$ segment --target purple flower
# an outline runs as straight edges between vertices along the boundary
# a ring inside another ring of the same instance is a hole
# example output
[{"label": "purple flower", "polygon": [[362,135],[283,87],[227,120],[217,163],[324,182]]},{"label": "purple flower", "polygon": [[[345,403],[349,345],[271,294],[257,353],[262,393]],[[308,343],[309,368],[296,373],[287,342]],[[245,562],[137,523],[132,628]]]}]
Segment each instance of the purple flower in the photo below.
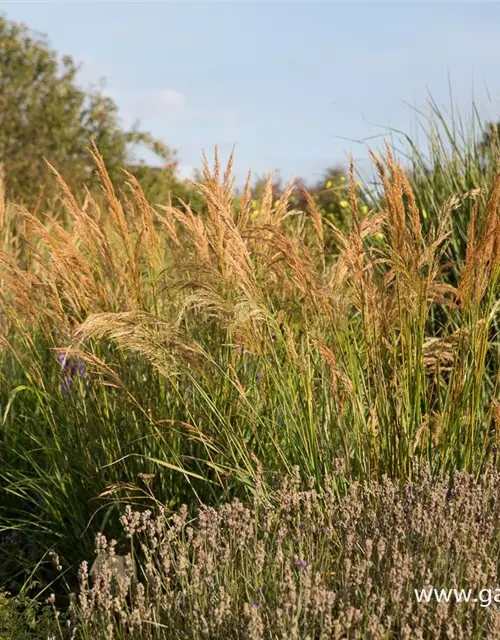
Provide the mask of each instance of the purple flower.
[{"label": "purple flower", "polygon": [[67,396],[70,394],[75,377],[85,380],[87,387],[88,385],[88,381],[85,372],[84,362],[76,356],[74,357],[68,356],[63,352],[57,352],[57,359],[62,368],[61,375],[62,373],[61,389],[62,393]]},{"label": "purple flower", "polygon": [[65,375],[61,383],[61,391],[62,391],[64,395],[69,396],[73,383],[73,379],[69,376]]},{"label": "purple flower", "polygon": [[256,608],[260,606],[260,602],[259,601],[255,601],[251,604],[253,605],[251,606]]},{"label": "purple flower", "polygon": [[67,384],[63,381],[60,386],[61,391],[64,396],[69,397],[71,392]]},{"label": "purple flower", "polygon": [[297,559],[296,561],[295,559],[295,566],[299,567],[304,568],[307,566],[307,562],[304,560]]},{"label": "purple flower", "polygon": [[65,371],[68,367],[69,366],[68,361],[65,354],[66,353],[60,352],[57,355],[57,357],[58,361]]}]

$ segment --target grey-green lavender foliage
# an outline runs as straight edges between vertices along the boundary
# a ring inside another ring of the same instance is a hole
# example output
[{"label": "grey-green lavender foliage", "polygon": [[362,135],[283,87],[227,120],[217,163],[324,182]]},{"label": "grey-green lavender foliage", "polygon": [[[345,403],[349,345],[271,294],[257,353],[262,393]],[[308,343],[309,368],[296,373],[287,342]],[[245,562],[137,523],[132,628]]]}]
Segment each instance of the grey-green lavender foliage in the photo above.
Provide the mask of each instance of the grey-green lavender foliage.
[{"label": "grey-green lavender foliage", "polygon": [[[267,496],[257,486],[254,500],[248,506],[236,500],[214,508],[201,505],[191,521],[185,506],[169,518],[161,508],[155,513],[125,508],[122,515],[123,539],[128,541],[130,552],[116,556],[117,541],[98,535],[96,545],[97,562],[80,564],[78,592],[72,594],[69,613],[47,637],[104,640],[244,639],[317,640],[351,638],[464,639],[500,637],[500,615],[496,604],[500,545],[497,524],[500,517],[499,472],[489,467],[479,483],[465,471],[456,474],[452,483],[443,475],[435,479],[422,467],[413,481],[400,486],[386,477],[380,482],[353,483],[342,496],[337,492],[344,478],[332,476],[321,496],[311,487],[301,487],[297,468]],[[432,589],[471,589],[471,602],[418,602],[415,591]],[[48,605],[57,616],[55,597],[48,598]]]}]

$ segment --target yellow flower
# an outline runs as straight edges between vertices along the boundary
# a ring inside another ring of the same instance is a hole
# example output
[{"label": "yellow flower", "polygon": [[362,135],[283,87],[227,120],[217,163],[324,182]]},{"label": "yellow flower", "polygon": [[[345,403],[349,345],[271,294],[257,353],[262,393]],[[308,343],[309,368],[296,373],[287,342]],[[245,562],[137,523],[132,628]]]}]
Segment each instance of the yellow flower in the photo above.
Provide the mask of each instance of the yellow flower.
[{"label": "yellow flower", "polygon": [[340,179],[341,182],[345,182],[346,181],[346,177],[345,176],[341,176]]},{"label": "yellow flower", "polygon": [[341,200],[339,203],[339,205],[343,208],[349,207],[348,206],[348,202],[345,200]]},{"label": "yellow flower", "polygon": [[384,239],[384,235],[383,234],[379,232],[380,233],[375,234],[375,238],[378,240],[382,240]]},{"label": "yellow flower", "polygon": [[326,188],[329,189],[332,187],[332,182],[329,180],[326,184]]},{"label": "yellow flower", "polygon": [[368,212],[368,207],[366,205],[362,205],[361,207],[361,211],[364,215],[365,214]]},{"label": "yellow flower", "polygon": [[424,219],[427,219],[428,214],[427,213],[425,209],[423,207],[422,209],[422,214]]}]

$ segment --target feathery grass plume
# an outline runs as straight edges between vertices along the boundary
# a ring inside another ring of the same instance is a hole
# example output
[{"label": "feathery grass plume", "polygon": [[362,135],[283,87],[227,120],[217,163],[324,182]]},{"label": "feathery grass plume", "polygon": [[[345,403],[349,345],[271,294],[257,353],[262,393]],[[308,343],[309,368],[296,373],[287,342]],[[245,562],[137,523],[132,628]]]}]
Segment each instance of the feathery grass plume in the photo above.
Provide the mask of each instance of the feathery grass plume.
[{"label": "feathery grass plume", "polygon": [[175,374],[178,370],[177,361],[189,362],[194,365],[198,362],[197,356],[199,352],[194,345],[184,343],[178,336],[174,326],[162,319],[143,312],[131,311],[132,312],[93,314],[76,328],[75,337],[80,342],[93,338],[106,338],[115,342],[121,349],[134,351],[149,362],[163,374],[168,377]]},{"label": "feathery grass plume", "polygon": [[374,265],[373,253],[365,248],[365,241],[380,230],[383,219],[381,215],[371,214],[360,220],[356,199],[353,170],[351,165],[350,175],[352,218],[348,232],[344,233],[329,220],[325,221],[332,233],[339,250],[336,261],[331,266],[326,275],[329,288],[333,287],[332,292],[336,290],[337,303],[343,299],[344,314],[351,304],[364,315],[366,324],[375,320],[374,307],[377,296],[373,279]]},{"label": "feathery grass plume", "polygon": [[74,242],[75,238],[63,229],[59,223],[52,221],[52,229],[54,233],[50,234],[45,225],[26,210],[22,213],[26,218],[29,226],[37,235],[40,240],[45,243],[50,252],[50,258],[39,265],[46,275],[47,279],[57,283],[65,302],[77,318],[81,318],[95,299],[102,299],[102,290],[96,289],[93,275],[87,261],[83,256]]},{"label": "feathery grass plume", "polygon": [[[205,309],[214,318],[219,317],[225,327],[233,326],[237,330],[235,319],[241,315],[240,311],[246,309],[255,321],[265,307],[263,304],[261,288],[257,282],[254,262],[251,257],[247,239],[242,236],[230,194],[220,196],[221,186],[214,183],[206,166],[205,175],[205,183],[201,187],[203,192],[210,191],[211,195],[210,215],[205,219],[195,215],[187,205],[184,212],[171,208],[159,207],[177,221],[185,230],[182,252],[176,252],[175,268],[181,277],[172,286],[173,291],[189,293],[182,303],[182,315],[188,311]],[[230,162],[225,174],[226,188],[230,183]],[[220,171],[217,160],[213,175],[217,176]]]},{"label": "feathery grass plume", "polygon": [[258,210],[259,214],[258,218],[259,222],[262,226],[273,225],[273,218],[272,214],[273,202],[273,192],[272,188],[273,182],[273,172],[270,171],[265,182],[261,200]]},{"label": "feathery grass plume", "polygon": [[[213,175],[210,172],[205,155],[203,172],[204,183],[196,185],[207,201],[209,213],[208,220],[204,225],[191,214],[189,222],[191,228],[195,227],[200,242],[195,246],[202,249],[204,256],[208,262],[211,254],[217,258],[216,267],[223,282],[222,286],[229,286],[240,281],[248,292],[255,290],[255,280],[249,250],[241,235],[237,225],[235,208],[233,204],[233,186],[234,180],[231,176],[234,148],[226,168],[223,184],[219,184],[220,165],[217,150]],[[181,216],[177,215],[177,219],[183,222]]]},{"label": "feathery grass plume", "polygon": [[[156,219],[166,232],[168,242],[171,242],[177,250],[182,248],[182,243],[177,231],[175,224],[175,219],[172,213],[173,208],[170,195],[169,193],[168,205],[156,205],[154,211]],[[188,205],[185,205],[186,209],[189,208]],[[156,209],[162,210],[160,212]]]},{"label": "feathery grass plume", "polygon": [[0,290],[0,296],[2,300],[2,308],[3,314],[9,315],[12,319],[13,315],[24,316],[26,320],[33,320],[38,317],[38,313],[42,284],[37,276],[19,268],[16,257],[0,249],[0,270],[2,286]]},{"label": "feathery grass plume", "polygon": [[[381,162],[372,155],[384,187],[385,211],[388,229],[390,262],[395,270],[396,277],[395,281],[398,304],[407,309],[410,314],[417,311],[423,283],[422,272],[421,274],[422,259],[425,247],[414,242],[406,224],[403,171],[399,162],[395,163],[390,148],[386,142],[386,162],[391,173],[392,183],[387,176],[385,168]],[[418,220],[413,220],[413,237],[421,239],[420,224]],[[414,199],[410,198],[410,203],[414,202],[413,218],[419,214],[415,209]],[[407,188],[411,190],[408,184]]]},{"label": "feathery grass plume", "polygon": [[315,234],[314,239],[320,258],[323,270],[325,270],[326,262],[324,240],[324,233],[322,216],[309,192],[302,185],[302,194],[306,201],[307,207],[313,223]]},{"label": "feathery grass plume", "polygon": [[423,249],[425,248],[422,232],[422,226],[419,212],[415,196],[408,180],[400,165],[398,168],[403,191],[407,198],[410,214],[412,226],[412,231],[416,244]]},{"label": "feathery grass plume", "polygon": [[132,248],[130,240],[130,232],[124,215],[122,206],[116,196],[115,191],[105,167],[104,161],[98,150],[94,142],[92,147],[89,151],[96,165],[101,182],[101,188],[103,193],[110,208],[110,212],[121,233],[121,237],[129,262],[132,263]]},{"label": "feathery grass plume", "polygon": [[249,222],[252,205],[251,180],[252,172],[248,171],[243,192],[241,196],[239,205],[240,209],[238,221],[238,227],[242,233],[246,230]]},{"label": "feathery grass plume", "polygon": [[232,222],[231,208],[232,210],[232,181],[230,177],[230,172],[232,167],[234,154],[234,148],[229,158],[223,182],[220,184],[220,164],[217,146],[215,152],[213,175],[210,171],[205,153],[203,156],[203,164],[202,169],[203,183],[196,183],[197,188],[207,201],[209,218],[211,223],[207,230],[210,235],[210,240],[222,269],[224,263],[223,256],[224,238],[230,218]]},{"label": "feathery grass plume", "polygon": [[[146,234],[147,243],[145,249],[145,253],[148,257],[150,261],[149,267],[153,273],[159,272],[162,265],[161,261],[162,257],[160,241],[154,225],[151,208],[138,181],[133,174],[127,171],[123,170],[128,179],[127,184],[134,196],[139,208],[142,218]],[[139,252],[137,246],[135,253]]]},{"label": "feathery grass plume", "polygon": [[498,207],[500,200],[500,171],[496,176],[489,190],[485,210],[484,219],[478,230],[478,216],[479,200],[476,200],[468,227],[466,256],[458,288],[460,300],[463,308],[471,304],[475,305],[479,303],[485,294],[492,278],[498,278],[498,267],[500,263],[500,227]]},{"label": "feathery grass plume", "polygon": [[[93,267],[97,272],[101,281],[108,275],[115,274],[117,270],[114,253],[112,249],[110,236],[99,207],[93,195],[85,187],[85,199],[81,209],[73,209],[74,215],[75,228],[77,232],[80,241],[85,248]],[[66,204],[67,210],[72,208]]]},{"label": "feathery grass plume", "polygon": [[[377,169],[383,185],[387,219],[388,223],[389,237],[391,240],[391,245],[401,253],[404,249],[404,232],[405,226],[404,213],[395,201],[395,195],[397,196],[387,176],[386,170],[381,161],[370,149],[369,153]],[[393,178],[397,176],[397,172],[394,166],[392,154],[386,143],[386,161],[393,174]]]},{"label": "feathery grass plume", "polygon": [[[158,208],[164,212],[164,214],[158,214],[163,217],[168,214],[171,218],[170,222],[166,219],[167,228],[172,228],[175,230],[174,221],[178,222],[186,229],[185,240],[189,247],[196,252],[197,258],[202,260],[203,264],[211,264],[210,244],[206,233],[205,224],[201,217],[194,213],[189,205],[185,205],[183,212],[173,206],[158,205]],[[179,246],[178,249],[182,249],[191,257],[186,250],[186,245]],[[174,236],[177,237],[176,231]]]},{"label": "feathery grass plume", "polygon": [[288,214],[288,210],[291,196],[293,195],[294,187],[294,178],[292,178],[286,187],[276,203],[273,204],[272,224],[278,227],[282,226]]},{"label": "feathery grass plume", "polygon": [[115,191],[105,167],[103,159],[94,143],[90,153],[96,165],[101,184],[102,193],[105,198],[108,208],[126,254],[127,260],[122,266],[126,278],[129,283],[137,303],[141,304],[141,286],[142,282],[136,259],[134,261],[134,250],[132,246],[132,235],[124,213],[122,205],[116,195]]}]

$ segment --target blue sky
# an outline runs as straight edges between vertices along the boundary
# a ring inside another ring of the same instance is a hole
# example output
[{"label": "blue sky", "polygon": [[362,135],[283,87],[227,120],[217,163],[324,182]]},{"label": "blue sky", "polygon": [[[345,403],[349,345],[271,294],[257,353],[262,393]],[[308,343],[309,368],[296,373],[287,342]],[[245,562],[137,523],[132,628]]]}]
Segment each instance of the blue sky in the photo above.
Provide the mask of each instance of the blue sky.
[{"label": "blue sky", "polygon": [[[0,12],[11,20],[24,22],[32,29],[47,34],[51,45],[59,54],[68,54],[84,64],[78,80],[85,86],[106,76],[106,91],[118,104],[124,127],[139,119],[142,127],[177,150],[183,176],[200,166],[203,148],[210,158],[217,143],[224,161],[236,143],[235,175],[239,185],[250,168],[256,176],[275,168],[286,181],[296,174],[312,181],[320,178],[325,167],[345,163],[351,148],[361,170],[369,164],[366,145],[343,140],[387,135],[384,126],[396,127],[411,134],[415,133],[415,114],[406,102],[426,111],[429,91],[441,107],[449,104],[448,72],[451,78],[454,102],[463,114],[468,113],[473,89],[482,114],[489,117],[500,116],[498,25],[500,21],[500,4],[476,2],[237,2],[145,2],[45,2],[0,2]],[[369,141],[371,146],[379,149],[382,137]]]}]

